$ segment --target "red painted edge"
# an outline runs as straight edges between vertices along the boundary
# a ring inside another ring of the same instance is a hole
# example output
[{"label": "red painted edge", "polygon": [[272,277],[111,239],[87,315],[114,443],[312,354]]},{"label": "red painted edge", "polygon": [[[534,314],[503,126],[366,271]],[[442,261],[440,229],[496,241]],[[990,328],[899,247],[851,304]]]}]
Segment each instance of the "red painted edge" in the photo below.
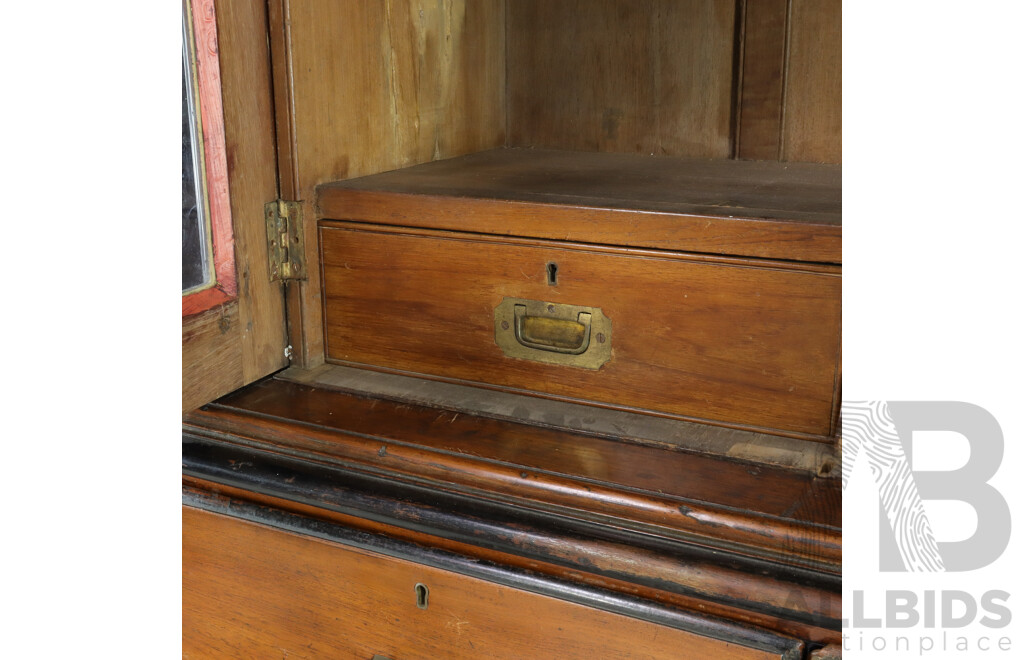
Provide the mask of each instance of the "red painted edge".
[{"label": "red painted edge", "polygon": [[182,297],[182,316],[197,314],[235,298],[237,291],[225,137],[214,0],[191,0],[195,40],[199,103],[202,126],[206,173],[206,187],[210,215],[214,262],[214,286]]}]

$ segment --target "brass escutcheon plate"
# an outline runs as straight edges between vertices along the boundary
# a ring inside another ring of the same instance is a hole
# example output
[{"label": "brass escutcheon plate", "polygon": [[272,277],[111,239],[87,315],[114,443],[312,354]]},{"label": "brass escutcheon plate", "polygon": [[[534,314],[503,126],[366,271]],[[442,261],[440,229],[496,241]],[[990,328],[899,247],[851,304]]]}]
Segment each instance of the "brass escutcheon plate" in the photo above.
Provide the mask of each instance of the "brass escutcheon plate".
[{"label": "brass escutcheon plate", "polygon": [[506,297],[494,310],[495,341],[506,357],[560,365],[597,370],[611,358],[611,322],[599,308]]}]

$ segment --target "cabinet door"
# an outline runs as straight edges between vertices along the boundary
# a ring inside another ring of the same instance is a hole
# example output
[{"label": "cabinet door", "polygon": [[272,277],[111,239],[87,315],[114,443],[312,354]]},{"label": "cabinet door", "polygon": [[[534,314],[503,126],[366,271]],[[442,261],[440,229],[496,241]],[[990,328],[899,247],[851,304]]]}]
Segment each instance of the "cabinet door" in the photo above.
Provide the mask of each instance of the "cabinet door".
[{"label": "cabinet door", "polygon": [[[212,221],[220,223],[212,233],[217,286],[183,298],[182,341],[182,405],[185,412],[287,365],[282,285],[270,280],[263,205],[277,198],[277,170],[266,5],[242,0],[214,0],[191,0],[191,21],[194,26],[195,60],[202,79],[197,86],[209,97],[205,108],[200,97],[201,125],[213,128],[204,132],[202,155],[210,201]],[[205,303],[195,304],[196,298],[203,298]]]}]

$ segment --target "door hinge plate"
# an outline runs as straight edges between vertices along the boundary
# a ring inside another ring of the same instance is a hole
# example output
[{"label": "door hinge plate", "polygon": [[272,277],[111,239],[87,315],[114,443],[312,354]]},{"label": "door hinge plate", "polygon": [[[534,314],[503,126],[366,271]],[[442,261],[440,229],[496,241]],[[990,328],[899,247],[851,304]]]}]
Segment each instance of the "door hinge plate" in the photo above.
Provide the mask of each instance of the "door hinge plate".
[{"label": "door hinge plate", "polygon": [[267,231],[270,272],[272,281],[303,280],[307,278],[304,256],[305,249],[302,222],[302,202],[277,200],[265,205],[265,218]]}]

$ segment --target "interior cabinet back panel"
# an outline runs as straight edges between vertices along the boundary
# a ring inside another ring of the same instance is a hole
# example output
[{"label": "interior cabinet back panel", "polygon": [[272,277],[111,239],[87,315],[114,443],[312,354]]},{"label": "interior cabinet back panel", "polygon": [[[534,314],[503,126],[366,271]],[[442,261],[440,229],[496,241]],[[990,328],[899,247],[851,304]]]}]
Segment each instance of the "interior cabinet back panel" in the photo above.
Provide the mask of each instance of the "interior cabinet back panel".
[{"label": "interior cabinet back panel", "polygon": [[723,158],[731,155],[731,143],[736,2],[727,0],[518,0],[508,3],[508,96],[509,146]]},{"label": "interior cabinet back panel", "polygon": [[[328,361],[383,368],[597,403],[608,407],[652,411],[659,414],[820,436],[829,434],[840,325],[840,278],[838,274],[679,254],[480,236],[468,234],[323,222],[321,232]],[[495,342],[495,309],[506,297],[597,308],[611,321],[611,359],[597,370],[507,357]],[[556,284],[550,284],[549,264],[557,264]]]}]

